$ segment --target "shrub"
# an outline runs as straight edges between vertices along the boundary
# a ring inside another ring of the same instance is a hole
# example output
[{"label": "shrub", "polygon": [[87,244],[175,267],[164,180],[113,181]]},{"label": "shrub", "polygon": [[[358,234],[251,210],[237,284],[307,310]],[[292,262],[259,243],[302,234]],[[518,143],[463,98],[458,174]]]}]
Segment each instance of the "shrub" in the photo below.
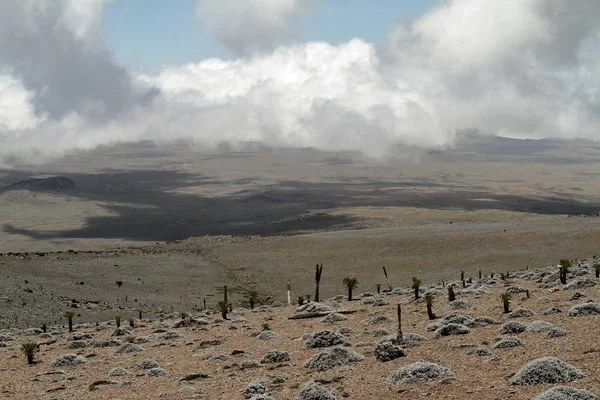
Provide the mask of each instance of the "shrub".
[{"label": "shrub", "polygon": [[527,326],[526,332],[546,332],[550,331],[553,327],[553,325],[547,322],[543,321],[534,321]]},{"label": "shrub", "polygon": [[578,305],[574,306],[568,311],[568,316],[572,316],[595,315],[600,314],[600,303],[589,302]]},{"label": "shrub", "polygon": [[415,300],[418,300],[420,298],[419,293],[420,286],[421,284],[421,280],[415,277],[412,277],[412,280],[411,287],[414,291],[414,296]]},{"label": "shrub", "polygon": [[435,332],[434,336],[437,338],[445,336],[454,335],[458,335],[467,334],[471,332],[469,328],[463,325],[454,323],[448,323],[450,324],[440,326]]},{"label": "shrub", "polygon": [[140,361],[136,366],[137,369],[146,369],[146,370],[159,367],[159,364],[155,361],[151,359],[147,359]]},{"label": "shrub", "polygon": [[535,315],[536,314],[532,311],[528,309],[523,308],[519,308],[511,312],[508,316],[508,318],[527,318]]},{"label": "shrub", "polygon": [[388,381],[398,384],[404,384],[448,377],[454,373],[448,368],[435,363],[423,361],[419,361],[403,367],[397,370],[388,377]]},{"label": "shrub", "polygon": [[306,384],[303,387],[291,400],[336,400],[336,397],[331,390],[322,385],[318,383],[313,381]]},{"label": "shrub", "polygon": [[39,346],[38,343],[30,341],[31,342],[26,342],[21,344],[20,348],[21,352],[25,355],[28,364],[33,364],[34,362],[35,353],[39,350]]},{"label": "shrub", "polygon": [[255,379],[247,385],[245,389],[241,392],[245,400],[257,399],[264,399],[264,396],[270,396],[270,392],[268,390],[260,381]]},{"label": "shrub", "polygon": [[153,368],[147,371],[146,376],[151,377],[157,377],[166,375],[166,371],[163,369],[159,367],[155,368]]},{"label": "shrub", "polygon": [[566,330],[560,327],[555,327],[551,329],[550,329],[547,334],[548,338],[554,338],[566,336]]},{"label": "shrub", "polygon": [[510,378],[510,383],[514,385],[537,385],[563,383],[579,379],[584,377],[580,370],[554,357],[545,357],[533,360],[524,365],[517,373]]},{"label": "shrub", "polygon": [[332,331],[324,330],[325,331],[320,331],[309,334],[304,343],[305,348],[317,348],[328,347],[337,345],[342,344],[347,344],[346,337],[338,333]]},{"label": "shrub", "polygon": [[348,301],[352,301],[352,293],[354,289],[358,286],[358,281],[356,277],[346,277],[343,279],[343,283],[346,287],[348,292]]},{"label": "shrub", "polygon": [[329,323],[333,323],[347,320],[347,318],[345,315],[338,313],[330,313],[321,320],[322,322]]},{"label": "shrub", "polygon": [[500,329],[500,333],[503,334],[516,334],[524,332],[527,328],[527,325],[524,324],[520,322],[514,321],[510,321],[503,324]]},{"label": "shrub", "polygon": [[333,347],[318,353],[307,360],[304,367],[315,369],[322,371],[330,369],[339,366],[361,361],[364,360],[364,356],[350,349],[342,347]]},{"label": "shrub", "polygon": [[82,356],[74,354],[68,354],[59,357],[54,360],[51,364],[51,366],[55,367],[68,366],[86,363],[86,359]]},{"label": "shrub", "polygon": [[562,386],[555,386],[541,393],[532,400],[600,400],[597,396],[590,392],[586,390],[582,389],[578,389]]},{"label": "shrub", "polygon": [[259,295],[258,291],[254,290],[249,290],[247,294],[250,306],[250,309],[254,309],[255,302],[258,300]]},{"label": "shrub", "polygon": [[270,350],[260,361],[260,363],[279,363],[283,362],[290,361],[289,353],[285,351],[277,350]]},{"label": "shrub", "polygon": [[496,343],[491,347],[494,349],[502,349],[511,348],[523,345],[523,341],[516,337],[510,336],[508,337],[504,337],[502,338]]},{"label": "shrub", "polygon": [[225,320],[229,319],[227,318],[228,308],[228,302],[223,300],[218,302],[218,308],[221,313],[223,319]]},{"label": "shrub", "polygon": [[122,317],[118,315],[116,316],[115,317],[116,326],[118,329],[121,325],[121,321]]}]

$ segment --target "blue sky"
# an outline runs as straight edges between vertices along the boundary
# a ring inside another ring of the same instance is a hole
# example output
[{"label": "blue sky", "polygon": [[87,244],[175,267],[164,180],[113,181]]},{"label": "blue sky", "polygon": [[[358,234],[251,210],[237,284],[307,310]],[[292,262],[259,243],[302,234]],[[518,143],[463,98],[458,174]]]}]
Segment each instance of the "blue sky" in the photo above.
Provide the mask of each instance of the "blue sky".
[{"label": "blue sky", "polygon": [[[109,3],[104,12],[104,21],[109,45],[114,51],[118,62],[129,67],[155,68],[164,65],[176,65],[212,57],[231,58],[231,54],[205,32],[200,19],[196,17],[197,0],[126,0]],[[411,18],[424,12],[434,4],[437,0],[322,0],[319,6],[314,13],[301,19],[296,24],[304,41],[324,41],[334,44],[341,43],[357,37],[370,42],[381,42],[396,21],[402,18]]]}]

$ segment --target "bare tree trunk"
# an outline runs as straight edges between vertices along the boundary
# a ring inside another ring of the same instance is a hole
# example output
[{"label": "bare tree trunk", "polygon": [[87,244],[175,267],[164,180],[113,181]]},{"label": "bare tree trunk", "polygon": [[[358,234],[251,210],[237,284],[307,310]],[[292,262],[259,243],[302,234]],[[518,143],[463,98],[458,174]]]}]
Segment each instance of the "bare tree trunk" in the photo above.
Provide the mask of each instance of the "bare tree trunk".
[{"label": "bare tree trunk", "polygon": [[321,276],[323,268],[323,267],[322,263],[321,265],[317,264],[316,267],[316,271],[315,275],[316,285],[314,301],[319,303],[320,299],[319,294]]},{"label": "bare tree trunk", "polygon": [[402,326],[401,319],[401,305],[399,304],[398,303],[397,308],[398,328],[396,340],[396,344],[401,345],[403,342]]},{"label": "bare tree trunk", "polygon": [[383,268],[383,269],[385,276],[388,287],[391,292],[392,288],[392,287],[389,281],[388,275],[386,269],[384,265]]}]

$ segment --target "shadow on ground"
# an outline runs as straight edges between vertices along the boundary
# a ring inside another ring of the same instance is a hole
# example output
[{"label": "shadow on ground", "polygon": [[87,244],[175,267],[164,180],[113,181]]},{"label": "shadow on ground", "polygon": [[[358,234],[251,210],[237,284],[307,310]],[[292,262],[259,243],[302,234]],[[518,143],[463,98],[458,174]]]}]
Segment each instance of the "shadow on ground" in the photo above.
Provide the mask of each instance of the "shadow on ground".
[{"label": "shadow on ground", "polygon": [[[355,217],[328,214],[327,210],[343,207],[413,207],[439,210],[444,209],[469,210],[493,209],[538,214],[563,214],[574,215],[596,213],[600,208],[600,203],[589,204],[563,197],[530,197],[492,193],[483,188],[467,188],[428,181],[383,182],[379,181],[367,181],[360,183],[320,183],[293,181],[281,181],[270,186],[253,181],[250,189],[246,188],[225,196],[209,197],[196,194],[205,185],[222,185],[226,187],[234,183],[249,184],[249,180],[230,182],[183,172],[155,170],[134,170],[130,171],[106,171],[96,174],[67,174],[77,184],[75,189],[59,192],[63,195],[96,202],[112,214],[108,216],[88,216],[84,228],[61,231],[36,231],[23,229],[9,224],[2,225],[5,233],[23,235],[36,239],[96,238],[150,241],[168,241],[206,235],[289,235],[318,230],[358,228],[360,220]],[[6,172],[0,181],[4,186],[19,179],[26,179],[32,175],[22,171]],[[186,188],[195,188],[194,194],[175,192]]]}]

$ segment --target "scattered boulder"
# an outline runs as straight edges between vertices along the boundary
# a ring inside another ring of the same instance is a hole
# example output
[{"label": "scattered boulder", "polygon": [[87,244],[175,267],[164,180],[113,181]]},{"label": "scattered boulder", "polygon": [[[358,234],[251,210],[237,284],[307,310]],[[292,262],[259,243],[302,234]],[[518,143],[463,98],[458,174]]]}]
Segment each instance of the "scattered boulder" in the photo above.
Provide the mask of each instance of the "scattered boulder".
[{"label": "scattered boulder", "polygon": [[443,378],[450,376],[454,373],[448,368],[435,363],[423,361],[419,361],[400,368],[390,375],[387,380],[392,383],[401,384],[405,384],[413,382],[417,382]]},{"label": "scattered boulder", "polygon": [[574,380],[583,378],[584,376],[582,372],[576,368],[554,357],[545,357],[533,360],[524,365],[517,373],[510,378],[510,383],[514,385],[535,385],[552,384],[570,382]]},{"label": "scattered boulder", "polygon": [[322,371],[330,369],[334,367],[348,364],[364,360],[364,356],[350,349],[343,347],[333,347],[318,353],[307,360],[304,367],[315,369]]},{"label": "scattered boulder", "polygon": [[289,353],[285,351],[279,350],[270,350],[260,361],[260,363],[279,363],[283,362],[290,361]]},{"label": "scattered boulder", "polygon": [[390,361],[401,357],[405,356],[404,351],[399,347],[394,345],[390,342],[383,342],[385,343],[378,344],[374,352],[377,360],[384,362]]}]

